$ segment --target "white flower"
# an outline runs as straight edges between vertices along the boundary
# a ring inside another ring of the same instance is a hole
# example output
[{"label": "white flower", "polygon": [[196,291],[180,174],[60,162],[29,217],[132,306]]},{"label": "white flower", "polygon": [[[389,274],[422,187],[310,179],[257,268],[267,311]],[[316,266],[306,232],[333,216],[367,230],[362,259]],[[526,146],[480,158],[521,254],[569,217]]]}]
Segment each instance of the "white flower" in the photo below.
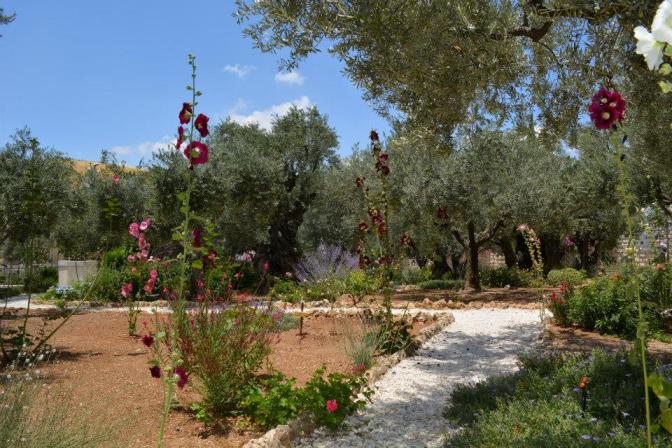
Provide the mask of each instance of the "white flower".
[{"label": "white flower", "polygon": [[672,44],[672,0],[664,0],[659,6],[653,20],[651,29],[653,37],[658,41]]},{"label": "white flower", "polygon": [[663,60],[663,44],[656,41],[651,33],[644,26],[639,26],[634,29],[634,35],[637,41],[636,49],[636,53],[644,56],[649,69],[652,70],[657,70]]}]

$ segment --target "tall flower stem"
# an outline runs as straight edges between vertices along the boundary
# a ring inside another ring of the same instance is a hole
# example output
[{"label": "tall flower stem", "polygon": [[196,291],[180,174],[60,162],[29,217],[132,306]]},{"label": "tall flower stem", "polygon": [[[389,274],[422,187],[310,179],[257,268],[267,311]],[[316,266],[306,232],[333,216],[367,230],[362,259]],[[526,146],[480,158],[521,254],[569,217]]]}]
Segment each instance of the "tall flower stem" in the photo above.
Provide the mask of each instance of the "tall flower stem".
[{"label": "tall flower stem", "polygon": [[[637,303],[638,317],[637,334],[637,347],[643,375],[646,425],[647,446],[651,448],[652,442],[650,404],[648,375],[646,359],[647,333],[647,324],[644,317],[640,291],[640,284],[635,257],[635,247],[633,233],[634,222],[631,212],[632,202],[631,196],[627,191],[628,176],[625,167],[625,153],[619,154],[620,151],[616,151],[616,161],[618,168],[618,184],[617,189],[623,203],[624,211],[623,211],[626,224],[628,238],[626,254],[631,271],[631,279],[628,280],[635,292]],[[624,150],[618,134],[614,134],[612,145],[617,149]]]}]

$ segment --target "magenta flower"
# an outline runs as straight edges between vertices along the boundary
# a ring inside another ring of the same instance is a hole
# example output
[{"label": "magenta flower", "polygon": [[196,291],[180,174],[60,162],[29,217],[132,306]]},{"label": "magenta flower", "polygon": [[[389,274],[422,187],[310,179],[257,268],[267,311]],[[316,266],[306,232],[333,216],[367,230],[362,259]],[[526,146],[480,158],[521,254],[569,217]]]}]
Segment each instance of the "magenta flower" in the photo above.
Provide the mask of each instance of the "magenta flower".
[{"label": "magenta flower", "polygon": [[196,119],[194,123],[196,128],[200,134],[201,137],[207,137],[209,134],[208,127],[208,123],[209,119],[206,115],[202,114],[199,114]]},{"label": "magenta flower", "polygon": [[149,274],[151,279],[156,280],[156,279],[158,276],[158,271],[155,269],[151,269]]},{"label": "magenta flower", "polygon": [[626,107],[626,103],[619,92],[615,91],[610,91],[603,87],[601,87],[592,98],[591,104],[588,110],[592,121],[597,129],[609,129],[617,122],[622,120]]},{"label": "magenta flower", "polygon": [[179,118],[180,124],[185,124],[189,122],[192,116],[193,112],[191,105],[187,102],[184,102],[181,110],[179,114]]},{"label": "magenta flower", "polygon": [[145,220],[141,221],[140,226],[139,224],[139,229],[144,232],[145,231],[150,227],[151,223],[152,222],[150,218],[146,218]]},{"label": "magenta flower", "polygon": [[140,235],[140,231],[139,226],[137,223],[133,222],[129,225],[129,234],[137,239]]},{"label": "magenta flower", "polygon": [[144,237],[144,235],[140,234],[138,238],[138,247],[140,250],[144,250],[146,249],[148,245]]},{"label": "magenta flower", "polygon": [[121,179],[119,175],[115,175],[112,177],[112,181],[116,184],[119,184]]},{"label": "magenta flower", "polygon": [[337,411],[338,407],[337,401],[335,399],[333,400],[327,400],[326,403],[326,410],[330,413],[334,413]]},{"label": "magenta flower", "polygon": [[154,337],[148,334],[142,337],[142,342],[147,348],[151,347],[154,341]]},{"label": "magenta flower", "polygon": [[130,281],[122,286],[120,294],[122,294],[120,295],[126,299],[128,299],[129,298],[133,291],[133,285]]},{"label": "magenta flower", "polygon": [[179,150],[184,140],[184,130],[183,126],[179,126],[178,129],[178,136],[176,144],[176,149]]},{"label": "magenta flower", "polygon": [[352,372],[354,375],[358,375],[364,373],[366,369],[366,367],[364,363],[360,363],[355,365],[352,367]]},{"label": "magenta flower", "polygon": [[127,257],[127,261],[130,263],[134,263],[136,260],[135,256],[131,254],[130,253]]},{"label": "magenta flower", "polygon": [[151,366],[149,369],[152,377],[157,379],[161,377],[161,370],[159,366]]},{"label": "magenta flower", "polygon": [[184,151],[185,156],[187,157],[192,165],[203,164],[208,161],[208,147],[203,143],[195,141],[189,144]]},{"label": "magenta flower", "polygon": [[185,370],[181,367],[177,367],[176,369],[175,367],[174,374],[176,378],[177,376],[177,384],[178,388],[182,389],[187,383],[188,379],[188,375]]},{"label": "magenta flower", "polygon": [[201,229],[197,227],[192,230],[193,243],[192,244],[194,248],[200,248],[202,245],[202,233]]}]

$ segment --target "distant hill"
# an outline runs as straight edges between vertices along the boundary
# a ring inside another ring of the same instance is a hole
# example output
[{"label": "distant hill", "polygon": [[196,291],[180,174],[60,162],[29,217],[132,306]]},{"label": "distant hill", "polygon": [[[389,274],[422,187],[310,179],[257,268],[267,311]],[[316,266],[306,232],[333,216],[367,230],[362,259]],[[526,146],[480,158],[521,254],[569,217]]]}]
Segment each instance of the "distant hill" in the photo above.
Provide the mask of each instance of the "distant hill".
[{"label": "distant hill", "polygon": [[[89,169],[104,170],[108,166],[100,162],[96,162],[81,160],[72,160],[72,164],[74,169],[80,174],[82,174]],[[140,170],[136,167],[129,166],[124,164],[123,170],[127,172],[135,172]]]}]

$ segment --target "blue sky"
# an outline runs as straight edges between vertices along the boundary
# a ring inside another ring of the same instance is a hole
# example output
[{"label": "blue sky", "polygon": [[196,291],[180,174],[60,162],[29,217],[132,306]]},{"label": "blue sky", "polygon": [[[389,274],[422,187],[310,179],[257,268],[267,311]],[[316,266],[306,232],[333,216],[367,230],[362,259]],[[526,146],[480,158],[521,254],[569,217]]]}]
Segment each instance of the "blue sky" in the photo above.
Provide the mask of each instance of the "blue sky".
[{"label": "blue sky", "polygon": [[203,91],[199,108],[216,122],[231,116],[241,122],[256,121],[267,127],[273,113],[283,113],[292,103],[301,106],[316,105],[339,135],[341,155],[349,154],[354,143],[366,141],[371,127],[386,132],[389,128],[362,98],[362,93],[341,73],[342,63],[325,54],[314,55],[301,65],[297,73],[278,74],[279,55],[263,54],[242,36],[242,28],[231,15],[234,10],[233,0],[181,2],[171,0],[111,1],[74,0],[59,2],[47,0],[4,0],[1,5],[8,12],[17,12],[16,22],[0,28],[0,59],[4,67],[0,72],[0,144],[17,129],[27,125],[42,143],[78,159],[97,160],[102,149],[112,150],[129,163],[149,158],[152,150],[172,140],[177,124],[177,117],[182,101],[189,99],[185,86],[191,79],[186,55],[191,52],[197,56],[199,89]]}]

